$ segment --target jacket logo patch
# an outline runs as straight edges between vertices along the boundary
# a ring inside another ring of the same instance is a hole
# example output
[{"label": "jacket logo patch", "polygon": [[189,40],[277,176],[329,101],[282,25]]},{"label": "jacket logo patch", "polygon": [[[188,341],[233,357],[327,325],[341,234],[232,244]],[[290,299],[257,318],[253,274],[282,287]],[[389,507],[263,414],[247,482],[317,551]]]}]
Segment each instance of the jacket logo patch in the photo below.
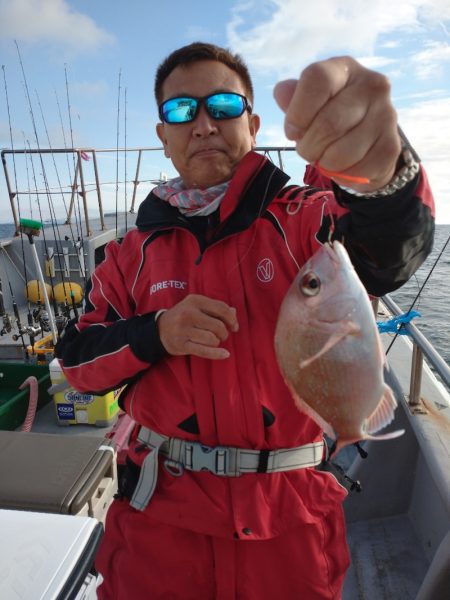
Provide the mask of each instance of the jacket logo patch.
[{"label": "jacket logo patch", "polygon": [[272,262],[269,258],[264,258],[258,263],[256,272],[258,280],[264,283],[270,282],[274,276],[274,266]]},{"label": "jacket logo patch", "polygon": [[150,295],[154,294],[154,293],[164,289],[173,288],[185,290],[187,286],[187,281],[171,280],[164,280],[166,281],[161,281],[150,286]]}]

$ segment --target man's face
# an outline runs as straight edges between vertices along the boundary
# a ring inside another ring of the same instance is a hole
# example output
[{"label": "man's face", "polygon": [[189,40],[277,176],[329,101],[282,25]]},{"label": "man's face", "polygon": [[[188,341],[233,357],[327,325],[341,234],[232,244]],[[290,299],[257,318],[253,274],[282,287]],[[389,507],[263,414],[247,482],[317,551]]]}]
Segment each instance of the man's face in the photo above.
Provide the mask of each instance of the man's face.
[{"label": "man's face", "polygon": [[[209,116],[204,106],[201,105],[197,116],[192,122],[176,124],[157,123],[157,134],[164,146],[165,155],[170,158],[188,188],[207,188],[230,179],[242,157],[256,145],[256,134],[259,128],[259,117],[245,111],[240,117],[227,120],[216,120]],[[165,80],[162,88],[163,100],[179,96],[204,97],[216,92],[235,92],[246,96],[246,92],[238,74],[219,61],[205,60],[183,66],[176,67]]]}]

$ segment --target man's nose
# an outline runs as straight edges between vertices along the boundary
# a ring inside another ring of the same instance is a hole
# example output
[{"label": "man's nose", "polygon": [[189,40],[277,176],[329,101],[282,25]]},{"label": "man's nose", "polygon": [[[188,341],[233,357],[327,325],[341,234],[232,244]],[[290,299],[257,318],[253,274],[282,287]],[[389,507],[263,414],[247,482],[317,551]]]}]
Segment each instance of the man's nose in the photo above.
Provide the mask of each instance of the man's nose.
[{"label": "man's nose", "polygon": [[201,105],[198,113],[193,123],[193,135],[196,137],[204,137],[216,134],[218,132],[217,121],[210,116],[207,111],[205,107]]}]

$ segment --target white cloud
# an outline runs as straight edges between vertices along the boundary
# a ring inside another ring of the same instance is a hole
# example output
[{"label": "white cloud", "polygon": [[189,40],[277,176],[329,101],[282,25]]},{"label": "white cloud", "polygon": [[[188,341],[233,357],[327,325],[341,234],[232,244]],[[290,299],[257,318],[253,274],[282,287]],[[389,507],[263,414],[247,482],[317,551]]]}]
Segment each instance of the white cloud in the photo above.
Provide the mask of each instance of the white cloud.
[{"label": "white cloud", "polygon": [[384,45],[396,43],[386,38],[394,33],[407,32],[422,33],[426,24],[441,25],[450,17],[449,0],[396,0],[394,7],[391,0],[318,0],[308,3],[300,3],[296,0],[246,0],[235,4],[232,13],[232,18],[227,28],[228,40],[234,51],[240,52],[253,68],[263,71],[272,71],[281,76],[296,76],[302,68],[311,62],[327,56],[348,53],[354,55],[373,56],[378,39],[382,36]]},{"label": "white cloud", "polygon": [[437,222],[444,223],[450,223],[450,191],[448,183],[448,158],[450,154],[450,95],[443,98],[418,102],[406,108],[398,109],[399,119],[403,129],[420,156],[428,174],[438,208],[437,213]]},{"label": "white cloud", "polygon": [[278,146],[283,147],[288,146],[292,146],[293,142],[288,140],[285,135],[283,125],[272,125],[266,126],[262,125],[261,129],[257,137],[257,142],[259,146]]},{"label": "white cloud", "polygon": [[38,43],[37,42],[55,43],[76,54],[88,52],[96,49],[104,44],[112,43],[115,39],[112,35],[97,26],[93,19],[88,16],[73,10],[68,4],[66,0],[0,0],[0,39],[16,40],[20,42]]},{"label": "white cloud", "polygon": [[399,62],[397,59],[380,56],[365,56],[361,57],[355,57],[359,62],[367,68],[376,70],[389,65],[392,66]]},{"label": "white cloud", "polygon": [[411,60],[415,68],[417,77],[421,79],[428,79],[432,77],[438,77],[442,74],[444,64],[446,63],[450,64],[450,44],[443,42],[428,41],[426,45],[425,49],[411,56]]}]

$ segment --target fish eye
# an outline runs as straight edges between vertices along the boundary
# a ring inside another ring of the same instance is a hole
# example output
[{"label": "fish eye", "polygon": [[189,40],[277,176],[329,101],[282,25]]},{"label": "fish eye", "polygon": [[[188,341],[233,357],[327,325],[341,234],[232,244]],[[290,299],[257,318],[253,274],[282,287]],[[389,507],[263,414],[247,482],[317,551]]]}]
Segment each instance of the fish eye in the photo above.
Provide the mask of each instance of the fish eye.
[{"label": "fish eye", "polygon": [[306,296],[314,296],[318,294],[320,290],[321,284],[319,277],[313,272],[309,270],[302,278],[299,283],[299,289],[302,294]]}]

